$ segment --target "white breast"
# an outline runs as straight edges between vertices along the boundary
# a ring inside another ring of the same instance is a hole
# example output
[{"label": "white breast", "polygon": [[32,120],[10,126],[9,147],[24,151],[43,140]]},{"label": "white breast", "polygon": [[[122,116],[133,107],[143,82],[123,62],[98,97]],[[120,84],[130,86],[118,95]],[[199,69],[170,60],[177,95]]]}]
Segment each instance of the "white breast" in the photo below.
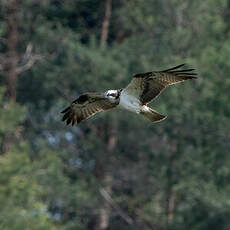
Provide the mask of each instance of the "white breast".
[{"label": "white breast", "polygon": [[120,101],[119,106],[130,111],[134,112],[139,113],[141,108],[140,101],[135,97],[131,95],[126,93],[125,91],[126,90],[122,91],[120,97]]}]

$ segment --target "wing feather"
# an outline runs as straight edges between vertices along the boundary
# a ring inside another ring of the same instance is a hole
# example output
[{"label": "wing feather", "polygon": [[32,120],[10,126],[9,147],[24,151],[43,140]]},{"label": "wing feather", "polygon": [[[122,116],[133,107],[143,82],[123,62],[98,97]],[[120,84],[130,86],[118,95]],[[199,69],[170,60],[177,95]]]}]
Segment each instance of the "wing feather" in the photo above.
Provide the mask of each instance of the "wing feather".
[{"label": "wing feather", "polygon": [[181,70],[180,68],[184,66],[186,64],[182,64],[168,69],[167,70],[150,72],[145,73],[141,73],[134,75],[132,80],[130,83],[124,90],[128,94],[138,97],[142,104],[148,104],[163,91],[167,86],[181,82],[186,80],[191,79],[197,78],[197,74],[193,72],[196,69],[185,69]]},{"label": "wing feather", "polygon": [[62,121],[66,121],[67,126],[71,123],[73,125],[77,123],[77,124],[86,119],[92,116],[96,113],[104,110],[108,110],[114,108],[119,104],[119,100],[113,103],[106,98],[105,98],[103,93],[86,93],[77,98],[76,100],[72,102],[70,106],[63,110],[61,113],[64,113],[64,117],[63,115]]}]

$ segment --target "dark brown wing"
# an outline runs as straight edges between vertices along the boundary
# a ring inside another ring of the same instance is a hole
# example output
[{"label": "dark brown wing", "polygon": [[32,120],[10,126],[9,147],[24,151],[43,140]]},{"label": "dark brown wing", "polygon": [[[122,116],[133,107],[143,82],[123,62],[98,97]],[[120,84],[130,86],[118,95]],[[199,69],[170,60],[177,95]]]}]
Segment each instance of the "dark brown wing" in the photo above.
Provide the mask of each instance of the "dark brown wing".
[{"label": "dark brown wing", "polygon": [[79,98],[72,102],[70,106],[63,110],[61,113],[65,113],[62,119],[62,121],[66,121],[67,125],[71,123],[73,127],[74,123],[78,124],[83,120],[84,120],[92,116],[96,113],[104,110],[108,110],[113,108],[117,106],[119,102],[119,100],[115,103],[110,102],[108,99],[104,98],[104,94],[102,93],[88,93],[81,95]]},{"label": "dark brown wing", "polygon": [[153,72],[142,73],[134,75],[132,80],[128,86],[124,89],[127,93],[128,94],[130,94],[139,98],[142,104],[146,104],[149,103],[157,96],[169,85],[181,82],[190,79],[197,78],[196,73],[192,72],[195,69],[189,69],[181,70],[180,68],[186,64],[183,64],[166,70]]}]

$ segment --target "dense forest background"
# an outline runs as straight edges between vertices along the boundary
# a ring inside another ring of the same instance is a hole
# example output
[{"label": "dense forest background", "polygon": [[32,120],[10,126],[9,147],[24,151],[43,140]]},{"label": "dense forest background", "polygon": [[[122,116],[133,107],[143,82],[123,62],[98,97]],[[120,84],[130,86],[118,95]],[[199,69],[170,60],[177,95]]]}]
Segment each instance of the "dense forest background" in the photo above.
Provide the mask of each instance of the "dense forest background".
[{"label": "dense forest background", "polygon": [[[49,229],[78,230],[208,230],[212,229],[225,230],[230,229],[230,51],[230,0],[224,0],[95,0],[0,0],[0,178],[0,229],[9,230],[40,230]],[[131,112],[115,110],[108,113],[102,113],[75,127],[65,126],[61,121],[61,110],[82,93],[89,91],[101,91],[125,87],[134,73],[165,69],[185,62],[196,69],[200,77],[195,81],[190,81],[168,88],[152,105],[157,111],[168,116],[167,120],[154,124]]]}]

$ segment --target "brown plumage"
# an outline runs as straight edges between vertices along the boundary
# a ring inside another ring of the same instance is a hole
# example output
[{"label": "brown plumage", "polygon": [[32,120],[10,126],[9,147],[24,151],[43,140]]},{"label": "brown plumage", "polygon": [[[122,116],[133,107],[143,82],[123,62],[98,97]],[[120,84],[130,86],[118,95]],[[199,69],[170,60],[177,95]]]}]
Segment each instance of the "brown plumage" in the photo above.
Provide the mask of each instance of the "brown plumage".
[{"label": "brown plumage", "polygon": [[64,117],[63,115],[62,121],[66,121],[66,125],[72,124],[72,126],[75,124],[79,124],[81,121],[86,119],[92,116],[96,113],[104,110],[108,110],[113,108],[116,107],[119,102],[112,103],[105,98],[104,99],[104,94],[100,93],[88,93],[81,95],[79,98],[72,102],[70,106],[63,110],[61,113],[64,113]]},{"label": "brown plumage", "polygon": [[135,92],[140,95],[140,101],[144,104],[148,104],[163,91],[167,86],[181,82],[186,80],[191,79],[197,78],[197,74],[192,72],[194,69],[177,70],[186,64],[182,64],[175,67],[166,70],[160,71],[150,72],[144,73],[140,73],[133,76],[133,80],[130,83],[126,88],[128,90],[133,93],[134,91],[138,91],[139,92]]}]

